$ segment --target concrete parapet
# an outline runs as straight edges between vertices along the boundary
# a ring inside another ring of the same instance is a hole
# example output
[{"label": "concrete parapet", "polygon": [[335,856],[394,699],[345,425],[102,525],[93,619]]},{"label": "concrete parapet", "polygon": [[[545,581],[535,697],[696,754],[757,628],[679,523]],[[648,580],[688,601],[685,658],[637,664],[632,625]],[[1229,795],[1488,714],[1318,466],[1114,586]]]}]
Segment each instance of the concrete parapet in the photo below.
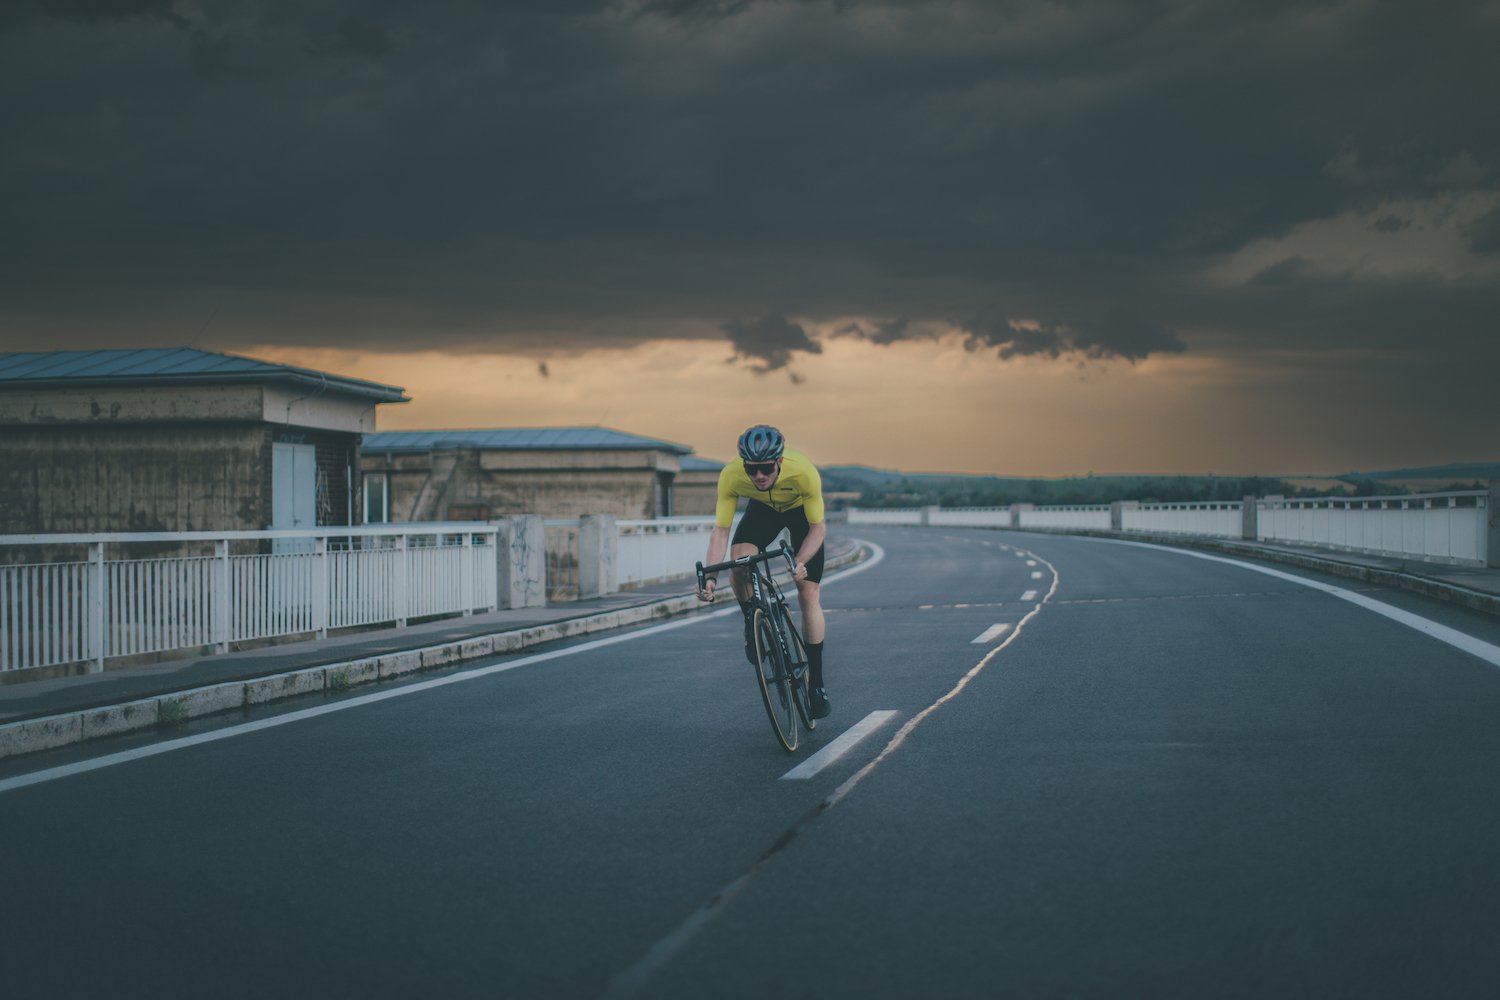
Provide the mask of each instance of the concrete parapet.
[{"label": "concrete parapet", "polygon": [[460,643],[451,643],[444,645],[420,650],[420,661],[421,669],[425,670],[434,667],[456,662],[460,659]]},{"label": "concrete parapet", "polygon": [[932,525],[935,516],[943,508],[935,505],[930,505],[921,507],[920,518],[920,525],[926,527]]},{"label": "concrete parapet", "polygon": [[588,599],[617,592],[618,529],[614,515],[591,515],[580,518],[578,549],[579,599]]},{"label": "concrete parapet", "polygon": [[252,680],[245,682],[245,704],[260,704],[323,690],[326,682],[324,670],[301,670]]},{"label": "concrete parapet", "polygon": [[154,698],[82,712],[82,734],[81,738],[85,740],[118,734],[155,726],[159,720],[159,701]]},{"label": "concrete parapet", "polygon": [[1016,503],[1011,505],[1009,509],[1010,517],[1010,527],[1013,529],[1018,529],[1022,527],[1021,522],[1023,512],[1031,511],[1035,509],[1035,504],[1027,503]]},{"label": "concrete parapet", "polygon": [[1111,529],[1118,531],[1124,530],[1124,511],[1129,510],[1138,510],[1140,506],[1140,501],[1115,501],[1110,504],[1110,517]]},{"label": "concrete parapet", "polygon": [[0,759],[27,753],[56,748],[78,742],[83,738],[82,716],[77,713],[63,715],[11,724],[0,728]]},{"label": "concrete parapet", "polygon": [[244,706],[246,695],[246,681],[238,681],[209,686],[162,696],[159,700],[159,721],[168,722],[186,720]]},{"label": "concrete parapet", "polygon": [[367,659],[332,665],[322,669],[325,678],[324,689],[333,692],[368,683],[378,681],[380,677],[380,658]]},{"label": "concrete parapet", "polygon": [[413,650],[405,652],[379,657],[378,662],[378,674],[381,679],[418,671],[422,669],[422,656],[420,651]]},{"label": "concrete parapet", "polygon": [[1487,528],[1487,566],[1500,569],[1500,482],[1491,480],[1489,484]]},{"label": "concrete parapet", "polygon": [[543,518],[533,515],[517,515],[493,522],[499,529],[496,541],[497,575],[497,603],[500,608],[544,607],[546,600],[545,559],[545,530]]}]

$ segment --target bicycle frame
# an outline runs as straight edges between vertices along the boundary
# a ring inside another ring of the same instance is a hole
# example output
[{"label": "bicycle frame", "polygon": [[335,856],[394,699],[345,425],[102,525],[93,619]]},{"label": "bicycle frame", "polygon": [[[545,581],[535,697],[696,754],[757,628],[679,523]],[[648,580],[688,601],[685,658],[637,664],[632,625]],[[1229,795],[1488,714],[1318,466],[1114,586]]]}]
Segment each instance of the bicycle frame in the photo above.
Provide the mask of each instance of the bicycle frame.
[{"label": "bicycle frame", "polygon": [[[784,558],[789,571],[795,574],[796,564],[791,550],[784,541],[779,548],[709,566],[695,564],[699,593],[706,589],[708,573],[729,569],[737,573],[748,570],[755,627],[756,645],[760,658],[757,675],[768,716],[780,742],[790,752],[797,747],[797,720],[810,732],[816,725],[808,710],[805,676],[807,665],[805,657],[796,655],[803,643],[791,620],[789,605],[768,569],[768,564],[778,558]],[[765,639],[770,640],[771,648],[767,650]],[[771,689],[776,691],[774,704]],[[778,714],[777,703],[783,711]]]}]

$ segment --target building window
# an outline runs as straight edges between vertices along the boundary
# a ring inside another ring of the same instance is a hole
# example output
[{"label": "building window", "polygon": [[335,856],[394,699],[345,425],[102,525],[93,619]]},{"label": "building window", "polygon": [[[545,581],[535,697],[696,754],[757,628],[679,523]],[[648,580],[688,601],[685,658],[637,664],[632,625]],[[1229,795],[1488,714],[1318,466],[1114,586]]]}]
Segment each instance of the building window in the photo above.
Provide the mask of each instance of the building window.
[{"label": "building window", "polygon": [[673,475],[666,473],[658,473],[654,493],[654,517],[671,517],[673,513]]},{"label": "building window", "polygon": [[365,475],[363,482],[364,512],[364,524],[381,524],[389,522],[389,490],[388,477],[385,473]]}]

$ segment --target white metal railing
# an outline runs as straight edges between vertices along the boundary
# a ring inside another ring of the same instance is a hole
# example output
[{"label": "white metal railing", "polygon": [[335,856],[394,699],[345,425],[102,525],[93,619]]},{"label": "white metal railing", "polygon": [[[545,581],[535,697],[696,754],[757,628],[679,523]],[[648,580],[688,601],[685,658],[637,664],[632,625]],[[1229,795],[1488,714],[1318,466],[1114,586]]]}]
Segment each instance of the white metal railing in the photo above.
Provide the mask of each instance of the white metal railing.
[{"label": "white metal railing", "polygon": [[620,587],[636,586],[684,576],[696,562],[704,558],[709,535],[714,527],[714,517],[679,517],[618,522],[617,582]]},{"label": "white metal railing", "polygon": [[1214,502],[1206,501],[1177,503],[1143,503],[1138,505],[1124,505],[1121,514],[1121,529],[1128,531],[1149,531],[1162,533],[1237,538],[1242,537],[1244,521],[1243,503],[1236,501]]},{"label": "white metal railing", "polygon": [[[0,566],[0,672],[88,661],[97,672],[108,658],[204,647],[224,651],[233,643],[307,633],[323,636],[332,629],[494,609],[498,592],[494,525],[469,522],[263,531],[0,536],[0,550],[85,551],[86,559],[21,562]],[[178,549],[179,554],[109,558],[110,550],[124,546]]]},{"label": "white metal railing", "polygon": [[931,511],[928,523],[933,526],[1008,527],[1012,524],[1009,507],[993,508],[941,508]]},{"label": "white metal railing", "polygon": [[863,524],[920,525],[922,521],[922,512],[920,508],[893,509],[877,509],[873,510],[852,508],[847,511],[847,524]]},{"label": "white metal railing", "polygon": [[1111,509],[1109,505],[1079,505],[1075,506],[1040,506],[1030,509],[1022,508],[1017,511],[1018,519],[1017,526],[1021,528],[1036,527],[1056,528],[1107,529],[1111,527]]},{"label": "white metal railing", "polygon": [[1257,539],[1391,555],[1404,555],[1429,560],[1484,565],[1487,558],[1489,493],[1481,491],[1458,491],[1445,493],[1361,498],[1273,499],[1261,500],[1257,514]]}]

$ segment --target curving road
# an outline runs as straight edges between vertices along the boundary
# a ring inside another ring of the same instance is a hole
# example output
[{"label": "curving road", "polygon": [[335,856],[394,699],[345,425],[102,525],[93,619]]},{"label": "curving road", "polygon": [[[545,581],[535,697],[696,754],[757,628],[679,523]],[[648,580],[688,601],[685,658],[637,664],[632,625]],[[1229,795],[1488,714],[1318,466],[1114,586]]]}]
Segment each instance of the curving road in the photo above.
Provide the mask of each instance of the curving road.
[{"label": "curving road", "polygon": [[[827,585],[833,712],[795,757],[777,748],[738,646],[736,614],[705,615],[451,675],[264,714],[259,724],[184,729],[178,750],[141,738],[58,753],[0,776],[0,880],[8,913],[0,943],[0,978],[8,995],[206,996],[1079,997],[1493,996],[1500,985],[1500,796],[1500,622],[1415,597],[1151,546],[1012,532],[860,528],[882,557]],[[862,720],[870,732],[830,762],[828,748]]]}]

